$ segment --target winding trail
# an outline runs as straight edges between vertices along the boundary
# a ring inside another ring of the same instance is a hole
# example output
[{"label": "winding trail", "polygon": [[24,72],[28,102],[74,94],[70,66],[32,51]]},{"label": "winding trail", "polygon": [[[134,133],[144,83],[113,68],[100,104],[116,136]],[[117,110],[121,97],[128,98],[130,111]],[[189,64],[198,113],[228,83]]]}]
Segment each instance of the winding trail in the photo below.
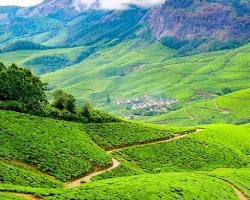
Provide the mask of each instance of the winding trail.
[{"label": "winding trail", "polygon": [[223,181],[233,189],[237,195],[241,200],[248,200],[247,196],[237,187],[228,181],[224,179],[220,178],[222,181]]},{"label": "winding trail", "polygon": [[220,108],[217,102],[216,103],[216,99],[213,100],[215,106],[218,111],[224,114],[228,114],[231,113],[227,110]]},{"label": "winding trail", "polygon": [[71,189],[69,188],[74,188],[79,186],[81,183],[82,182],[90,182],[92,177],[94,177],[98,175],[112,170],[116,168],[120,165],[120,162],[117,160],[113,158],[112,159],[112,166],[107,169],[99,171],[98,169],[91,173],[81,178],[74,181],[70,182],[66,184],[65,183],[65,187]]},{"label": "winding trail", "polygon": [[147,145],[156,144],[171,142],[172,141],[183,138],[191,134],[197,132],[195,133],[203,131],[203,129],[195,129],[194,131],[190,131],[190,133],[188,130],[186,134],[177,134],[172,138],[163,138],[157,141],[146,142],[141,144],[137,144],[124,147],[118,148],[111,150],[107,151],[107,153],[110,153],[108,154],[115,152],[126,149],[133,147],[138,147]]},{"label": "winding trail", "polygon": [[[81,183],[82,182],[90,182],[92,178],[98,175],[112,170],[118,167],[119,167],[120,163],[119,161],[113,158],[112,159],[112,166],[107,169],[103,170],[99,170],[97,169],[95,170],[91,173],[81,178],[74,181],[70,182],[66,184],[65,185],[66,188],[73,188],[78,187]],[[164,143],[179,139],[183,138],[192,133],[199,132],[200,132],[204,129],[196,129],[192,131],[187,131],[186,134],[176,134],[175,137],[171,138],[162,138],[162,139],[158,141],[154,141],[144,142],[140,144],[129,145],[125,147],[116,148],[112,150],[107,151],[108,154],[119,151],[125,149],[133,147],[138,147],[147,145],[154,144]]]},{"label": "winding trail", "polygon": [[186,106],[185,105],[184,110],[185,114],[192,120],[195,120],[195,118],[192,113],[187,110]]},{"label": "winding trail", "polygon": [[[92,178],[100,174],[111,171],[116,168],[120,166],[120,162],[114,158],[112,158],[112,166],[106,169],[102,169],[96,168],[94,171],[87,175],[74,181],[67,183],[64,186],[69,189],[75,188],[81,185],[81,182],[91,182],[91,178]],[[136,144],[124,147],[116,148],[112,150],[107,151],[108,154],[132,147],[137,147],[149,145],[154,144],[166,143],[169,142],[183,138],[191,134],[200,132],[204,130],[205,129],[197,128],[196,130],[187,132],[186,134],[176,134],[175,137],[166,139],[166,138],[161,139],[163,140],[147,142],[139,144]],[[248,200],[248,199],[244,193],[240,191],[240,189],[225,179],[219,178],[232,188],[241,200]],[[42,198],[39,198],[32,194],[14,193],[17,196],[26,198],[28,200],[42,200]]]},{"label": "winding trail", "polygon": [[9,193],[12,194],[18,197],[22,197],[28,200],[42,200],[42,198],[36,197],[36,196],[32,194],[28,194],[16,193]]}]

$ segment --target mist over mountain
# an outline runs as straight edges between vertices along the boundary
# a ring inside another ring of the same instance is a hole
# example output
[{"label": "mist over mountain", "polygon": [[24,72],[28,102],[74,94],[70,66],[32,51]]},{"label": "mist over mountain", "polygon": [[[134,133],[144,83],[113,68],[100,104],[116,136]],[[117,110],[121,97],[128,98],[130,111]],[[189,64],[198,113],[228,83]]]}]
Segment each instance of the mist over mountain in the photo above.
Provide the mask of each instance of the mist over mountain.
[{"label": "mist over mountain", "polygon": [[226,49],[236,47],[246,43],[250,35],[250,1],[221,0],[207,1],[195,0],[166,0],[165,3],[159,0],[153,1],[141,1],[131,0],[117,1],[118,3],[113,5],[113,9],[103,9],[108,7],[108,1],[92,0],[94,1],[76,0],[46,0],[39,4],[28,8],[10,7],[0,7],[0,44],[9,46],[13,39],[17,40],[21,39],[28,40],[36,34],[47,33],[49,38],[54,36],[64,31],[65,33],[63,39],[55,46],[74,46],[100,44],[108,44],[109,46],[125,39],[136,37],[159,41],[166,46],[177,50],[182,54],[186,52],[198,52],[210,50]]}]

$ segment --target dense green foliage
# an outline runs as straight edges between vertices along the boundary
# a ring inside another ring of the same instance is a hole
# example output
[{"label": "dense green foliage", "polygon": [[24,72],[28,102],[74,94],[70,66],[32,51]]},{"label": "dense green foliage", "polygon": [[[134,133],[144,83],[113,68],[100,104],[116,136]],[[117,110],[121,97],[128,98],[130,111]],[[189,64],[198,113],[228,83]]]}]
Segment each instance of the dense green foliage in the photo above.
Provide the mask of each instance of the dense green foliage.
[{"label": "dense green foliage", "polygon": [[62,192],[63,189],[61,188],[40,188],[34,187],[20,186],[8,184],[0,184],[0,191],[3,192],[12,192],[22,194],[33,194],[38,197],[42,197],[52,195],[58,194],[58,193]]},{"label": "dense green foliage", "polygon": [[[180,104],[187,102],[196,102],[202,100],[207,100],[207,96],[222,94],[225,88],[230,88],[231,92],[249,88],[249,71],[245,69],[249,66],[249,44],[237,49],[207,53],[183,57],[173,57],[175,52],[156,43],[144,46],[144,43],[138,41],[139,45],[135,42],[130,41],[122,43],[116,46],[101,51],[88,57],[81,62],[66,69],[43,75],[42,78],[54,88],[60,88],[74,95],[79,103],[83,96],[88,99],[99,107],[117,115],[121,115],[130,116],[134,111],[128,110],[126,104],[117,105],[116,101],[127,101],[147,94],[154,97],[161,97],[178,99]],[[189,123],[189,117],[184,113],[174,114],[170,119],[183,118],[179,120],[182,124]],[[131,71],[124,76],[119,76],[119,71],[129,71],[133,66],[141,64],[140,68]],[[219,114],[217,119],[222,121],[225,116]],[[213,123],[217,120],[208,120],[203,123]],[[111,101],[107,101],[107,93]],[[178,125],[177,119],[173,125]]]},{"label": "dense green foliage", "polygon": [[148,175],[134,176],[122,178],[109,179],[95,182],[90,184],[86,184],[76,189],[67,191],[61,194],[56,195],[51,197],[46,197],[45,200],[60,200],[83,199],[131,199],[169,199],[167,200],[176,199],[187,199],[185,200],[194,199],[226,199],[230,200],[237,199],[236,195],[233,190],[224,183],[218,179],[202,175],[195,174],[191,173],[171,173],[167,174]]},{"label": "dense green foliage", "polygon": [[0,193],[0,199],[3,200],[25,200],[25,198],[19,197],[14,195],[8,194]]},{"label": "dense green foliage", "polygon": [[182,139],[170,142],[151,145],[146,145],[142,147],[134,147],[122,150],[113,154],[119,157],[119,156],[132,163],[136,163],[137,167],[149,173],[156,173],[164,171],[179,171],[202,170],[210,170],[215,168],[228,167],[244,167],[249,164],[249,160],[248,156],[250,152],[250,146],[249,127],[244,126],[222,125],[212,125],[214,126],[209,126],[201,132],[193,134]]},{"label": "dense green foliage", "polygon": [[[53,56],[48,55],[46,56],[37,57],[24,63],[24,66],[33,69],[39,74],[43,74],[55,71],[65,67],[69,65],[70,63],[70,62],[67,57],[64,57],[64,55],[51,55]],[[37,70],[35,69],[38,68]]]},{"label": "dense green foliage", "polygon": [[175,111],[152,118],[147,121],[153,123],[158,123],[183,126],[192,125],[202,124],[219,123],[232,123],[236,124],[249,123],[250,117],[250,89],[246,89],[216,97],[215,99],[194,103],[190,103]]},{"label": "dense green foliage", "polygon": [[91,140],[87,134],[83,131],[81,131],[81,125],[79,124],[53,120],[53,119],[37,117],[29,115],[5,111],[0,111],[0,139],[1,143],[0,150],[0,156],[6,159],[13,160],[18,160],[35,166],[42,171],[54,176],[62,180],[69,180],[83,175],[92,170],[93,167],[105,167],[110,164],[111,161],[109,156]]},{"label": "dense green foliage", "polygon": [[0,162],[0,183],[9,184],[19,185],[35,187],[45,187],[43,188],[59,187],[63,185],[59,182],[51,179],[44,175],[40,174],[38,174],[34,172],[19,168],[16,166],[10,165],[3,162]]},{"label": "dense green foliage", "polygon": [[64,109],[69,111],[70,112],[74,112],[75,108],[75,101],[76,101],[74,97],[71,95],[66,93],[61,90],[58,90],[54,92],[53,95],[54,100],[52,104],[55,107],[61,110],[63,110]]},{"label": "dense green foliage", "polygon": [[239,188],[246,196],[250,198],[250,168],[234,169],[226,169],[222,168],[224,169],[217,169],[210,173],[214,176],[226,180],[232,184],[233,184]]},{"label": "dense green foliage", "polygon": [[157,141],[158,139],[169,138],[173,137],[177,133],[183,132],[186,130],[183,128],[166,127],[158,126],[152,126],[144,124],[134,123],[101,123],[96,124],[85,124],[84,129],[96,143],[100,146],[105,149],[113,149],[118,147],[131,146],[131,145],[151,141]]},{"label": "dense green foliage", "polygon": [[33,114],[44,117],[48,117],[70,121],[86,123],[87,122],[111,122],[122,121],[117,118],[103,112],[97,110],[93,108],[88,104],[84,105],[82,109],[78,107],[76,109],[75,99],[72,95],[68,94],[61,90],[55,91],[52,95],[54,99],[52,105],[52,106],[47,102],[47,98],[45,93],[46,85],[37,77],[32,74],[30,70],[18,67],[14,64],[6,68],[1,62],[0,64],[0,82],[1,86],[0,91],[0,109],[5,110],[10,110],[27,113]]},{"label": "dense green foliage", "polygon": [[24,104],[23,110],[28,112],[39,112],[41,109],[41,104],[47,102],[45,94],[45,84],[37,77],[32,74],[29,70],[22,68],[17,67],[14,63],[10,67],[6,67],[1,63],[0,72],[0,101],[16,101],[20,103]]}]

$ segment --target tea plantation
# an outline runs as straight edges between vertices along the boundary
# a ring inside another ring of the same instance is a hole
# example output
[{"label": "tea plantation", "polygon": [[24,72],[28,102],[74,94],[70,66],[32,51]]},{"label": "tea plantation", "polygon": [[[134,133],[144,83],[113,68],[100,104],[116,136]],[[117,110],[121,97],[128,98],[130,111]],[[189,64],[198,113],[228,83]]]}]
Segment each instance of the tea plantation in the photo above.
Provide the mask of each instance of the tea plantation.
[{"label": "tea plantation", "polygon": [[[250,124],[238,125],[221,124],[179,128],[139,123],[129,121],[109,123],[90,123],[84,124],[62,121],[9,111],[0,110],[0,196],[0,200],[26,200],[36,196],[40,199],[45,200],[119,199],[187,199],[218,199],[233,200],[239,199],[233,187],[238,188],[248,199],[250,196],[250,162],[249,158],[250,152]],[[79,185],[75,185],[73,189],[67,189],[63,183],[73,181],[86,175],[106,169],[111,166],[111,158],[116,158],[121,163],[117,167],[93,177],[92,182]]]},{"label": "tea plantation", "polygon": [[125,199],[162,199],[220,199],[237,200],[238,198],[232,189],[219,179],[193,173],[167,173],[165,174],[147,175],[133,176],[121,178],[109,179],[84,185],[76,189],[72,190],[50,197],[46,197],[45,200],[60,200],[83,199],[118,199],[116,200]]},{"label": "tea plantation", "polygon": [[202,132],[193,134],[183,139],[160,144],[146,145],[142,147],[134,147],[125,149],[115,153],[114,156],[121,157],[131,163],[136,163],[136,166],[148,173],[152,173],[172,171],[182,171],[205,170],[210,170],[215,168],[230,167],[235,168],[246,167],[249,163],[250,143],[249,130],[250,132],[249,126],[219,125],[212,125],[205,128]]},{"label": "tea plantation", "polygon": [[37,187],[51,188],[52,187],[62,187],[62,183],[61,183],[50,178],[44,175],[35,173],[35,172],[27,170],[17,167],[7,164],[3,162],[0,162],[0,183],[9,184],[19,185]]},{"label": "tea plantation", "polygon": [[4,194],[0,193],[0,199],[3,200],[25,200],[25,198],[14,196],[16,195]]},{"label": "tea plantation", "polygon": [[150,125],[139,123],[101,123],[97,124],[88,124],[84,125],[84,129],[90,136],[93,140],[95,142],[100,146],[105,149],[114,149],[119,147],[130,146],[135,144],[140,143],[159,140],[173,137],[177,133],[185,133],[185,131],[192,131],[192,129],[172,127],[166,127],[154,125]]},{"label": "tea plantation", "polygon": [[250,117],[250,89],[245,89],[225,95],[219,96],[214,99],[193,103],[189,103],[181,108],[175,111],[155,117],[149,119],[146,121],[153,123],[157,123],[173,125],[182,125],[182,126],[203,124],[222,123],[231,123],[236,124],[249,123]]},{"label": "tea plantation", "polygon": [[212,172],[211,175],[213,175],[217,177],[219,177],[232,183],[240,188],[240,190],[246,194],[246,196],[250,198],[250,192],[249,187],[250,189],[250,168],[234,169],[227,169],[221,168],[223,169],[217,169]]},{"label": "tea plantation", "polygon": [[53,119],[37,117],[29,115],[6,111],[0,111],[0,139],[1,143],[0,150],[0,156],[7,160],[17,160],[32,165],[36,168],[57,178],[64,181],[79,177],[89,172],[95,167],[104,168],[111,164],[111,159],[109,155],[92,141],[86,133],[82,131],[79,124],[53,120]]}]

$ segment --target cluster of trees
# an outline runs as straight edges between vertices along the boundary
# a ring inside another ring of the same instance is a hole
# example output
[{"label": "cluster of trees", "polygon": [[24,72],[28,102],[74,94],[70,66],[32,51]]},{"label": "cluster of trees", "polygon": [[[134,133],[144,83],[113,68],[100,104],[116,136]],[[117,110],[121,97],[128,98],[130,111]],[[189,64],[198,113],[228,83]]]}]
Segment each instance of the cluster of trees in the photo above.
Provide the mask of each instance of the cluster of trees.
[{"label": "cluster of trees", "polygon": [[120,120],[106,113],[96,110],[87,102],[83,107],[76,107],[76,99],[72,95],[68,94],[61,90],[54,91],[52,95],[53,99],[51,104],[49,103],[45,93],[47,89],[47,84],[43,83],[40,78],[32,74],[30,70],[18,67],[14,63],[10,66],[6,67],[4,64],[0,63],[0,109],[11,110],[37,115],[45,117],[49,117],[71,121],[82,122],[115,122]]},{"label": "cluster of trees", "polygon": [[14,64],[8,67],[7,67],[0,63],[0,101],[7,101],[12,102],[12,106],[15,106],[14,102],[18,103],[18,110],[24,109],[22,110],[27,111],[37,112],[41,109],[41,105],[48,102],[45,94],[46,86],[40,79],[32,74],[30,70],[18,67]]}]

